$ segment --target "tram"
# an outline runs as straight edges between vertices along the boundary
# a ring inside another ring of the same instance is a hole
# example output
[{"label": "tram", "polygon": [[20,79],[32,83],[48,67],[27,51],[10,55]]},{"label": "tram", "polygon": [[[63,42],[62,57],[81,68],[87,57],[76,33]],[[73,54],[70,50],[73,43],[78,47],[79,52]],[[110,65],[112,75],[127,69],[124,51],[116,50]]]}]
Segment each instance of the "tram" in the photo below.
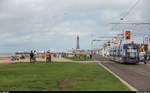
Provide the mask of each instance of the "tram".
[{"label": "tram", "polygon": [[110,50],[109,52],[110,54],[111,57],[112,55],[113,61],[116,61],[120,63],[131,63],[138,64],[139,62],[139,46],[136,44],[129,43],[127,44],[123,44],[119,46],[113,46]]}]

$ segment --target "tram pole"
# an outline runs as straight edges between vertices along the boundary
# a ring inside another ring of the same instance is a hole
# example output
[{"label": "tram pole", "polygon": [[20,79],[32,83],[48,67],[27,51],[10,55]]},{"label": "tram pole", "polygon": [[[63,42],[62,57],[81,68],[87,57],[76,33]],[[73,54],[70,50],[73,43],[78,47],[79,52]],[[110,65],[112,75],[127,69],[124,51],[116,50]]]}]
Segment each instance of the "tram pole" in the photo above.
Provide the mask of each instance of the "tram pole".
[{"label": "tram pole", "polygon": [[119,37],[119,42],[120,40],[119,47],[119,57],[121,53],[120,52],[120,47],[122,43],[124,37],[124,33],[123,31],[121,35],[120,33],[121,37]]}]

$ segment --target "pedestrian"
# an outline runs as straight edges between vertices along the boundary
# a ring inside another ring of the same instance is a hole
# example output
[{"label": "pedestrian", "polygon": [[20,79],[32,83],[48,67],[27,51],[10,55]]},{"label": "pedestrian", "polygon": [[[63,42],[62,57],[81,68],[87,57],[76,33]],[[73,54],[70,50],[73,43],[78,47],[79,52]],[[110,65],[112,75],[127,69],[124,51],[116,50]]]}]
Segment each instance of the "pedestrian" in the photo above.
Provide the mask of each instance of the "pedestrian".
[{"label": "pedestrian", "polygon": [[144,62],[146,65],[147,59],[147,53],[145,51],[144,56]]},{"label": "pedestrian", "polygon": [[54,57],[56,58],[56,53],[54,53]]},{"label": "pedestrian", "polygon": [[34,62],[36,62],[37,53],[35,49],[34,52]]},{"label": "pedestrian", "polygon": [[149,62],[150,60],[150,54],[148,52],[147,54],[147,62]]},{"label": "pedestrian", "polygon": [[45,53],[46,52],[42,53],[42,57],[44,60],[45,56]]},{"label": "pedestrian", "polygon": [[48,62],[46,63],[51,62],[51,56],[50,51],[47,51],[46,56],[46,62]]},{"label": "pedestrian", "polygon": [[25,59],[25,55],[23,54],[21,54],[20,59]]},{"label": "pedestrian", "polygon": [[30,56],[30,62],[31,64],[34,59],[34,55],[33,51],[31,51]]},{"label": "pedestrian", "polygon": [[60,60],[61,58],[61,54],[59,52],[58,57]]},{"label": "pedestrian", "polygon": [[11,61],[14,61],[14,57],[12,56],[10,57]]},{"label": "pedestrian", "polygon": [[90,59],[92,59],[92,54],[90,54]]}]

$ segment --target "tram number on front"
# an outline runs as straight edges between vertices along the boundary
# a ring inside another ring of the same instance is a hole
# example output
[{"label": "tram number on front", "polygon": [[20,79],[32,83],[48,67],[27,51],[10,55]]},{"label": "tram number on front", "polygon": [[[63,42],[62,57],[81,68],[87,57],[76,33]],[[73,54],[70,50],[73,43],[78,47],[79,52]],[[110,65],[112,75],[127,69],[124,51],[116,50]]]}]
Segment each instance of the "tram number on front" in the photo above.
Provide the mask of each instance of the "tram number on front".
[{"label": "tram number on front", "polygon": [[127,49],[127,52],[137,52],[137,50],[135,49]]}]

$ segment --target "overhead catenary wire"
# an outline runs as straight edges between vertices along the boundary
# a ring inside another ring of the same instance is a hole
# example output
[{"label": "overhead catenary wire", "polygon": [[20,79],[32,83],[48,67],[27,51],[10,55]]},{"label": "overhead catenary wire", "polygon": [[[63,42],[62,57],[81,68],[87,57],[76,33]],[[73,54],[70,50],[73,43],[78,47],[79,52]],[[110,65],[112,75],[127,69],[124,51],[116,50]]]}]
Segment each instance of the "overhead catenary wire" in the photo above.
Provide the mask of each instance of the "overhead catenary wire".
[{"label": "overhead catenary wire", "polygon": [[132,10],[137,6],[140,1],[141,0],[137,0],[134,5],[130,8],[126,14],[127,15],[125,15],[119,20],[123,20],[128,17],[128,15],[132,12],[130,11],[134,11]]}]

